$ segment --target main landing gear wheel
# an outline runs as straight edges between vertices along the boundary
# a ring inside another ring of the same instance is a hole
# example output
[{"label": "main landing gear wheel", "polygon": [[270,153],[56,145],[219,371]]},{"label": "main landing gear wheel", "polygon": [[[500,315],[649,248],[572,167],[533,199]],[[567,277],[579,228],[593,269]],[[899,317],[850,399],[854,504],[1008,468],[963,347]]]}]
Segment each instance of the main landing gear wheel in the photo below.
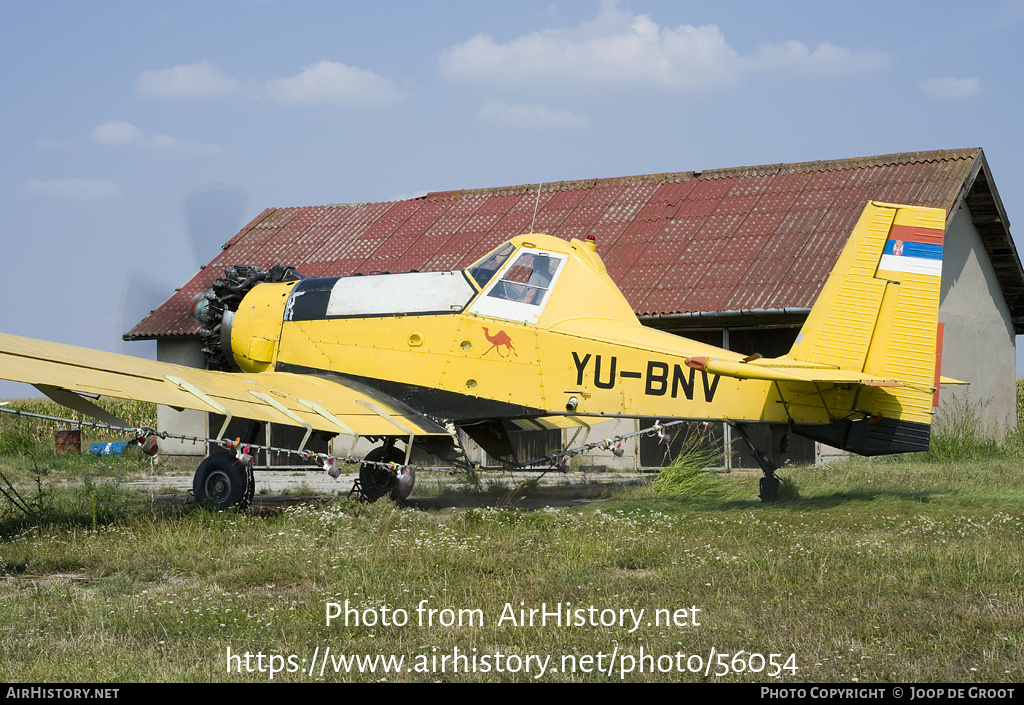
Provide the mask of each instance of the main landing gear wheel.
[{"label": "main landing gear wheel", "polygon": [[359,469],[359,480],[363,497],[372,502],[386,495],[397,501],[406,500],[411,493],[416,479],[412,467],[401,467],[397,472],[373,463],[395,463],[401,465],[405,460],[405,453],[390,445],[385,445],[369,451]]},{"label": "main landing gear wheel", "polygon": [[193,480],[193,494],[198,505],[219,511],[234,507],[240,510],[248,509],[254,494],[254,479],[252,469],[239,461],[233,455],[220,453],[210,456],[199,465]]}]

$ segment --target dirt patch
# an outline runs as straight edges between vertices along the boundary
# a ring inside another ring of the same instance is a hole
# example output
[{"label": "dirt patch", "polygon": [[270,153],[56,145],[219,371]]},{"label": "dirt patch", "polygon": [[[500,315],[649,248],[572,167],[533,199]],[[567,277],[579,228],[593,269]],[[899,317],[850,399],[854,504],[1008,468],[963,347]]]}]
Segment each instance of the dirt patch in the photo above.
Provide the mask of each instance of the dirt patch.
[{"label": "dirt patch", "polygon": [[[469,486],[463,477],[434,472],[418,474],[416,489],[403,506],[426,511],[481,507],[494,507],[532,511],[552,507],[569,507],[608,500],[614,491],[648,482],[654,476],[631,473],[601,473],[584,476],[554,475],[542,478],[524,473],[496,473],[483,475],[484,479],[477,487]],[[269,511],[304,503],[321,503],[347,498],[356,478],[355,474],[343,475],[336,479],[318,472],[264,471],[255,473],[256,489],[251,508],[258,511]],[[150,495],[151,500],[158,504],[186,504],[191,501],[192,477],[187,475],[159,476],[126,482],[125,486]]]}]

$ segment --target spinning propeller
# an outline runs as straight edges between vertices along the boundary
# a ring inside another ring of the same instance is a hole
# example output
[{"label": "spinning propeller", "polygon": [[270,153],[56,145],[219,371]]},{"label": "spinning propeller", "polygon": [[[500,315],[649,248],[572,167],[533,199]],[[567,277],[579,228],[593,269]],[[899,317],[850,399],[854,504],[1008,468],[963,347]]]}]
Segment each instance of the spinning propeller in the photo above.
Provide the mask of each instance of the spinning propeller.
[{"label": "spinning propeller", "polygon": [[[230,184],[214,183],[198,187],[182,195],[181,207],[188,237],[186,248],[192,265],[190,269],[193,273],[215,257],[224,243],[237,232],[242,223],[249,196],[244,189]],[[183,281],[176,281],[159,267],[147,267],[141,264],[132,268],[125,277],[122,289],[118,318],[118,338],[117,351],[141,357],[155,358],[155,343],[126,345],[122,336],[130,330],[170,297]]]}]

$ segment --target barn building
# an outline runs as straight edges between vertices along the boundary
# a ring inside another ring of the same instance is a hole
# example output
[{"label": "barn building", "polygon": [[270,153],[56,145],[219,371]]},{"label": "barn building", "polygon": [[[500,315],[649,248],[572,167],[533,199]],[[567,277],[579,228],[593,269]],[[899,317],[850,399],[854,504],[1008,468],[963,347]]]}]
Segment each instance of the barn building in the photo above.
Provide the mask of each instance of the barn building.
[{"label": "barn building", "polygon": [[[188,314],[190,300],[233,264],[290,265],[308,277],[464,268],[507,238],[535,230],[567,239],[593,235],[610,274],[644,324],[729,349],[772,356],[786,353],[868,200],[943,208],[947,212],[940,309],[942,375],[971,382],[969,387],[942,390],[938,407],[968,407],[979,415],[987,432],[996,438],[1016,426],[1015,336],[1024,330],[1024,272],[1010,234],[1008,220],[981,148],[897,154],[849,159],[442,192],[402,201],[266,209],[229,241],[221,253],[154,312],[124,336],[126,340],[157,340],[159,359],[200,367],[204,364],[197,336],[200,327]],[[584,464],[634,467],[664,465],[665,451],[646,437],[630,443],[622,459],[596,451]],[[208,422],[203,413],[163,410],[160,427],[205,436]],[[723,463],[731,467],[754,467],[753,460],[731,440],[730,428],[712,427],[712,440],[726,450]],[[794,461],[820,461],[831,449],[799,438],[789,450]],[[591,431],[590,440],[640,428],[635,420],[603,423]],[[556,445],[568,441],[555,431],[536,434],[525,445]],[[291,429],[274,429],[274,445],[283,445]],[[185,446],[164,449],[185,454],[203,451]],[[481,449],[477,461],[488,463]]]}]

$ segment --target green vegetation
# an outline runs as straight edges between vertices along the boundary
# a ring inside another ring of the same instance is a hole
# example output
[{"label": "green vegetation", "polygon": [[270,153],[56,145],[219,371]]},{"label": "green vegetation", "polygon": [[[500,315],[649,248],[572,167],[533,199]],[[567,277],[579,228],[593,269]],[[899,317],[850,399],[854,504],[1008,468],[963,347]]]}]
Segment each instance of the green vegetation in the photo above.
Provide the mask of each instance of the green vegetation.
[{"label": "green vegetation", "polygon": [[653,484],[653,488],[655,496],[685,496],[693,498],[702,497],[722,497],[726,491],[726,485],[719,481],[717,477],[705,469],[721,465],[720,454],[704,445],[702,435],[692,433],[683,443],[679,454],[673,462],[659,473]]},{"label": "green vegetation", "polygon": [[[79,459],[73,455],[66,457],[57,455],[55,449],[56,432],[64,426],[58,422],[0,412],[0,456],[26,456],[46,465],[60,464],[66,460],[76,465]],[[134,427],[156,427],[156,408],[154,404],[135,401],[103,398],[97,404]],[[78,420],[95,421],[45,398],[12,400],[9,407],[28,413]],[[82,450],[87,451],[90,443],[127,440],[127,433],[83,426],[81,433]]]},{"label": "green vegetation", "polygon": [[[550,657],[542,681],[649,681],[1017,682],[1024,678],[1024,485],[1016,436],[979,458],[957,459],[938,453],[892,461],[855,461],[782,471],[800,490],[769,506],[757,501],[758,474],[698,475],[680,465],[676,476],[579,508],[532,511],[465,507],[455,492],[440,495],[450,509],[430,511],[338,501],[322,506],[301,505],[264,516],[165,509],[127,492],[122,481],[146,466],[129,458],[82,483],[60,467],[42,478],[44,512],[0,525],[0,679],[7,681],[268,681],[270,664],[284,669],[274,681],[528,681],[538,670],[498,673],[494,655]],[[571,603],[570,609],[646,610],[639,627],[621,626],[522,626],[499,620],[509,604],[518,619],[520,604],[527,609]],[[780,654],[799,670],[706,676],[688,671],[715,650],[730,668],[761,666],[755,654]],[[335,673],[333,661],[320,673],[326,648],[333,655],[404,656],[403,672]],[[25,497],[34,497],[33,459],[7,455],[0,468]],[[492,659],[490,673],[440,672],[441,658],[456,651]],[[347,602],[374,625],[325,622],[327,605]],[[621,672],[641,650],[670,673]],[[603,654],[605,670],[616,652],[612,675],[583,671],[582,656]],[[436,610],[432,626],[418,625],[420,605]],[[382,625],[399,610],[406,610],[408,625]],[[655,624],[655,615],[675,617],[679,624]]]},{"label": "green vegetation", "polygon": [[[936,416],[929,450],[924,455],[925,459],[953,462],[1016,455],[1024,451],[1023,436],[1019,433],[1014,434],[1001,445],[985,434],[981,408],[959,398],[953,398],[951,402]],[[1021,394],[1021,384],[1018,382],[1018,399]]]}]

